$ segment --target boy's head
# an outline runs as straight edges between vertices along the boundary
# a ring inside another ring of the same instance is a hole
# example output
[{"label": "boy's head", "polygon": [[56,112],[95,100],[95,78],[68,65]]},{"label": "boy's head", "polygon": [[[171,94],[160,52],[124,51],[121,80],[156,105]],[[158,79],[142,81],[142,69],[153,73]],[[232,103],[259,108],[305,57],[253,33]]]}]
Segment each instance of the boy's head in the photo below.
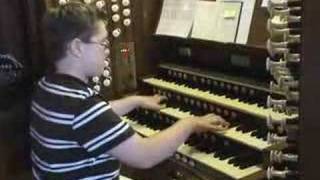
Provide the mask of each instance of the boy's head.
[{"label": "boy's head", "polygon": [[95,10],[87,5],[80,2],[71,2],[69,3],[54,9],[49,10],[44,17],[43,24],[46,45],[49,63],[49,67],[58,70],[62,68],[70,68],[70,70],[76,70],[83,73],[87,77],[99,75],[103,72],[105,53],[104,55],[105,45],[105,41],[107,36],[107,32],[105,28],[105,25],[101,19],[99,19]]}]

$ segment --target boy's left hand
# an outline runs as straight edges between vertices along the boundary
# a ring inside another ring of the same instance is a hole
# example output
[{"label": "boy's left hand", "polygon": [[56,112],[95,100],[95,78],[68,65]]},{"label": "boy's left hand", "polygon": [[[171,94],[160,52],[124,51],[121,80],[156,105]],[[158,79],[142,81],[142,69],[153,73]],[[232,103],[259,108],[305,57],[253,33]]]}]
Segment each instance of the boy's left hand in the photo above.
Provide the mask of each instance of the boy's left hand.
[{"label": "boy's left hand", "polygon": [[140,106],[141,107],[147,109],[153,110],[157,110],[157,111],[165,107],[165,105],[161,104],[159,103],[161,103],[168,98],[164,97],[166,96],[154,95],[152,96],[139,96]]}]

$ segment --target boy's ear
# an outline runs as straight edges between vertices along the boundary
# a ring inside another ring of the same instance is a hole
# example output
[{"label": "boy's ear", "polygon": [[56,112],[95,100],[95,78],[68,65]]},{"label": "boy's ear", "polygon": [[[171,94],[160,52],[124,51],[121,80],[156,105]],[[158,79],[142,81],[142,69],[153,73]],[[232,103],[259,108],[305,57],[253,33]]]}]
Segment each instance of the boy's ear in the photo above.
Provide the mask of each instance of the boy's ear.
[{"label": "boy's ear", "polygon": [[70,42],[68,46],[68,50],[72,55],[76,57],[81,58],[82,54],[83,46],[82,48],[82,43],[83,43],[80,39],[76,38]]}]

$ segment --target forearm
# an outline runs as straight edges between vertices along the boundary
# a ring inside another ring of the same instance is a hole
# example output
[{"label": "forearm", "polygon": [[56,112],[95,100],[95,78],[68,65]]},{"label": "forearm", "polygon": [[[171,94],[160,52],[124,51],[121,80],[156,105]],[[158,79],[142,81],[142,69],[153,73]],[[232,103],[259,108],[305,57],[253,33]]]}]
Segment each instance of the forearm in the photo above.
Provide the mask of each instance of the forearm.
[{"label": "forearm", "polygon": [[134,167],[139,168],[149,168],[159,163],[172,155],[176,151],[179,146],[185,142],[190,135],[194,132],[200,133],[201,132],[212,132],[225,130],[229,125],[228,123],[221,120],[213,114],[209,114],[204,116],[198,117],[196,116],[187,118],[180,120],[176,123],[168,128],[154,135],[147,138],[143,138],[137,134],[131,137],[127,140],[111,150],[110,149],[110,154],[116,157],[122,162]]},{"label": "forearm", "polygon": [[117,115],[121,116],[126,114],[136,108],[139,107],[140,103],[139,96],[130,96],[118,100],[110,101],[111,106],[113,110]]},{"label": "forearm", "polygon": [[145,169],[150,168],[171,156],[177,149],[190,135],[193,131],[195,126],[191,121],[185,120],[181,120],[167,129],[153,136],[147,138],[143,138],[137,134],[133,136],[113,149],[108,152],[110,154],[114,156],[122,162],[132,167]]},{"label": "forearm", "polygon": [[143,147],[144,149],[144,157],[147,162],[146,161],[148,167],[151,167],[168,158],[175,152],[180,145],[184,143],[191,134],[193,132],[194,126],[191,122],[192,121],[184,120],[180,120],[180,121],[176,123],[172,126],[161,132],[151,137],[147,138],[144,139]]}]

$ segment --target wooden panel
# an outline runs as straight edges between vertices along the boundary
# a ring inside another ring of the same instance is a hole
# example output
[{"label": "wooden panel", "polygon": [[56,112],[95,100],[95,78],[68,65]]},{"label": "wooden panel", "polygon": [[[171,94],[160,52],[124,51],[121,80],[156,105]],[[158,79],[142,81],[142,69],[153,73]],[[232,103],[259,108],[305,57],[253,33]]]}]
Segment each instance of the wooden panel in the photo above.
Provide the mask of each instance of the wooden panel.
[{"label": "wooden panel", "polygon": [[136,1],[136,7],[134,10],[136,15],[135,18],[135,30],[134,34],[136,45],[136,54],[137,72],[137,76],[140,77],[150,73],[154,72],[157,62],[159,56],[159,52],[157,44],[153,41],[152,36],[157,26],[160,15],[162,4],[162,0],[148,0],[146,1]]},{"label": "wooden panel", "polygon": [[256,0],[255,9],[253,16],[252,23],[250,29],[250,33],[247,44],[251,46],[256,46],[265,48],[265,46],[268,36],[269,38],[269,33],[268,33],[266,28],[267,20],[270,17],[266,8],[261,8],[261,4],[262,0]]},{"label": "wooden panel", "polygon": [[5,54],[9,53],[15,57],[24,67],[24,75],[22,81],[8,87],[0,87],[0,97],[1,101],[0,106],[0,179],[31,179],[30,172],[29,154],[28,127],[29,98],[31,93],[32,79],[38,76],[43,69],[41,68],[41,64],[38,64],[32,67],[33,63],[38,62],[43,62],[42,55],[42,50],[39,51],[40,43],[39,20],[40,16],[44,9],[44,5],[42,1],[28,0],[24,1],[16,0],[2,0],[0,3],[0,53]]},{"label": "wooden panel", "polygon": [[301,159],[300,166],[302,173],[302,179],[307,180],[320,179],[319,167],[318,163],[320,162],[320,146],[318,142],[320,135],[319,107],[320,97],[320,74],[319,47],[317,46],[320,41],[320,26],[319,21],[320,13],[319,9],[320,3],[319,1],[303,1],[303,28],[302,51],[302,72],[300,81],[301,85],[300,92],[301,90],[300,117],[300,149]]},{"label": "wooden panel", "polygon": [[[157,38],[153,36],[159,21],[163,0],[150,0],[148,1],[137,1],[134,10],[135,14],[134,21],[135,25],[134,30],[134,35],[136,46],[136,53],[137,73],[138,77],[155,72],[155,65],[158,64],[159,60],[167,59],[171,58],[177,60],[176,52],[172,52],[172,50],[177,50],[176,45],[179,44],[183,44],[183,42],[178,40],[177,41],[164,38],[163,37]],[[214,63],[220,67],[225,67],[225,63],[229,60],[230,52],[234,52],[242,54],[249,54],[253,64],[251,65],[264,69],[265,60],[267,53],[265,49],[265,45],[268,35],[266,28],[266,24],[268,16],[266,8],[261,8],[261,0],[256,0],[255,9],[248,42],[249,47],[241,45],[237,46],[231,45],[224,45],[220,43],[202,41],[205,43],[194,43],[195,41],[191,40],[184,44],[191,45],[195,48],[193,59],[201,59],[210,62],[214,61]],[[207,47],[210,47],[210,57],[205,53]],[[214,46],[215,51],[211,50]],[[209,63],[204,62],[205,65]],[[222,63],[222,66],[218,65]],[[203,58],[204,56],[208,56]]]}]

